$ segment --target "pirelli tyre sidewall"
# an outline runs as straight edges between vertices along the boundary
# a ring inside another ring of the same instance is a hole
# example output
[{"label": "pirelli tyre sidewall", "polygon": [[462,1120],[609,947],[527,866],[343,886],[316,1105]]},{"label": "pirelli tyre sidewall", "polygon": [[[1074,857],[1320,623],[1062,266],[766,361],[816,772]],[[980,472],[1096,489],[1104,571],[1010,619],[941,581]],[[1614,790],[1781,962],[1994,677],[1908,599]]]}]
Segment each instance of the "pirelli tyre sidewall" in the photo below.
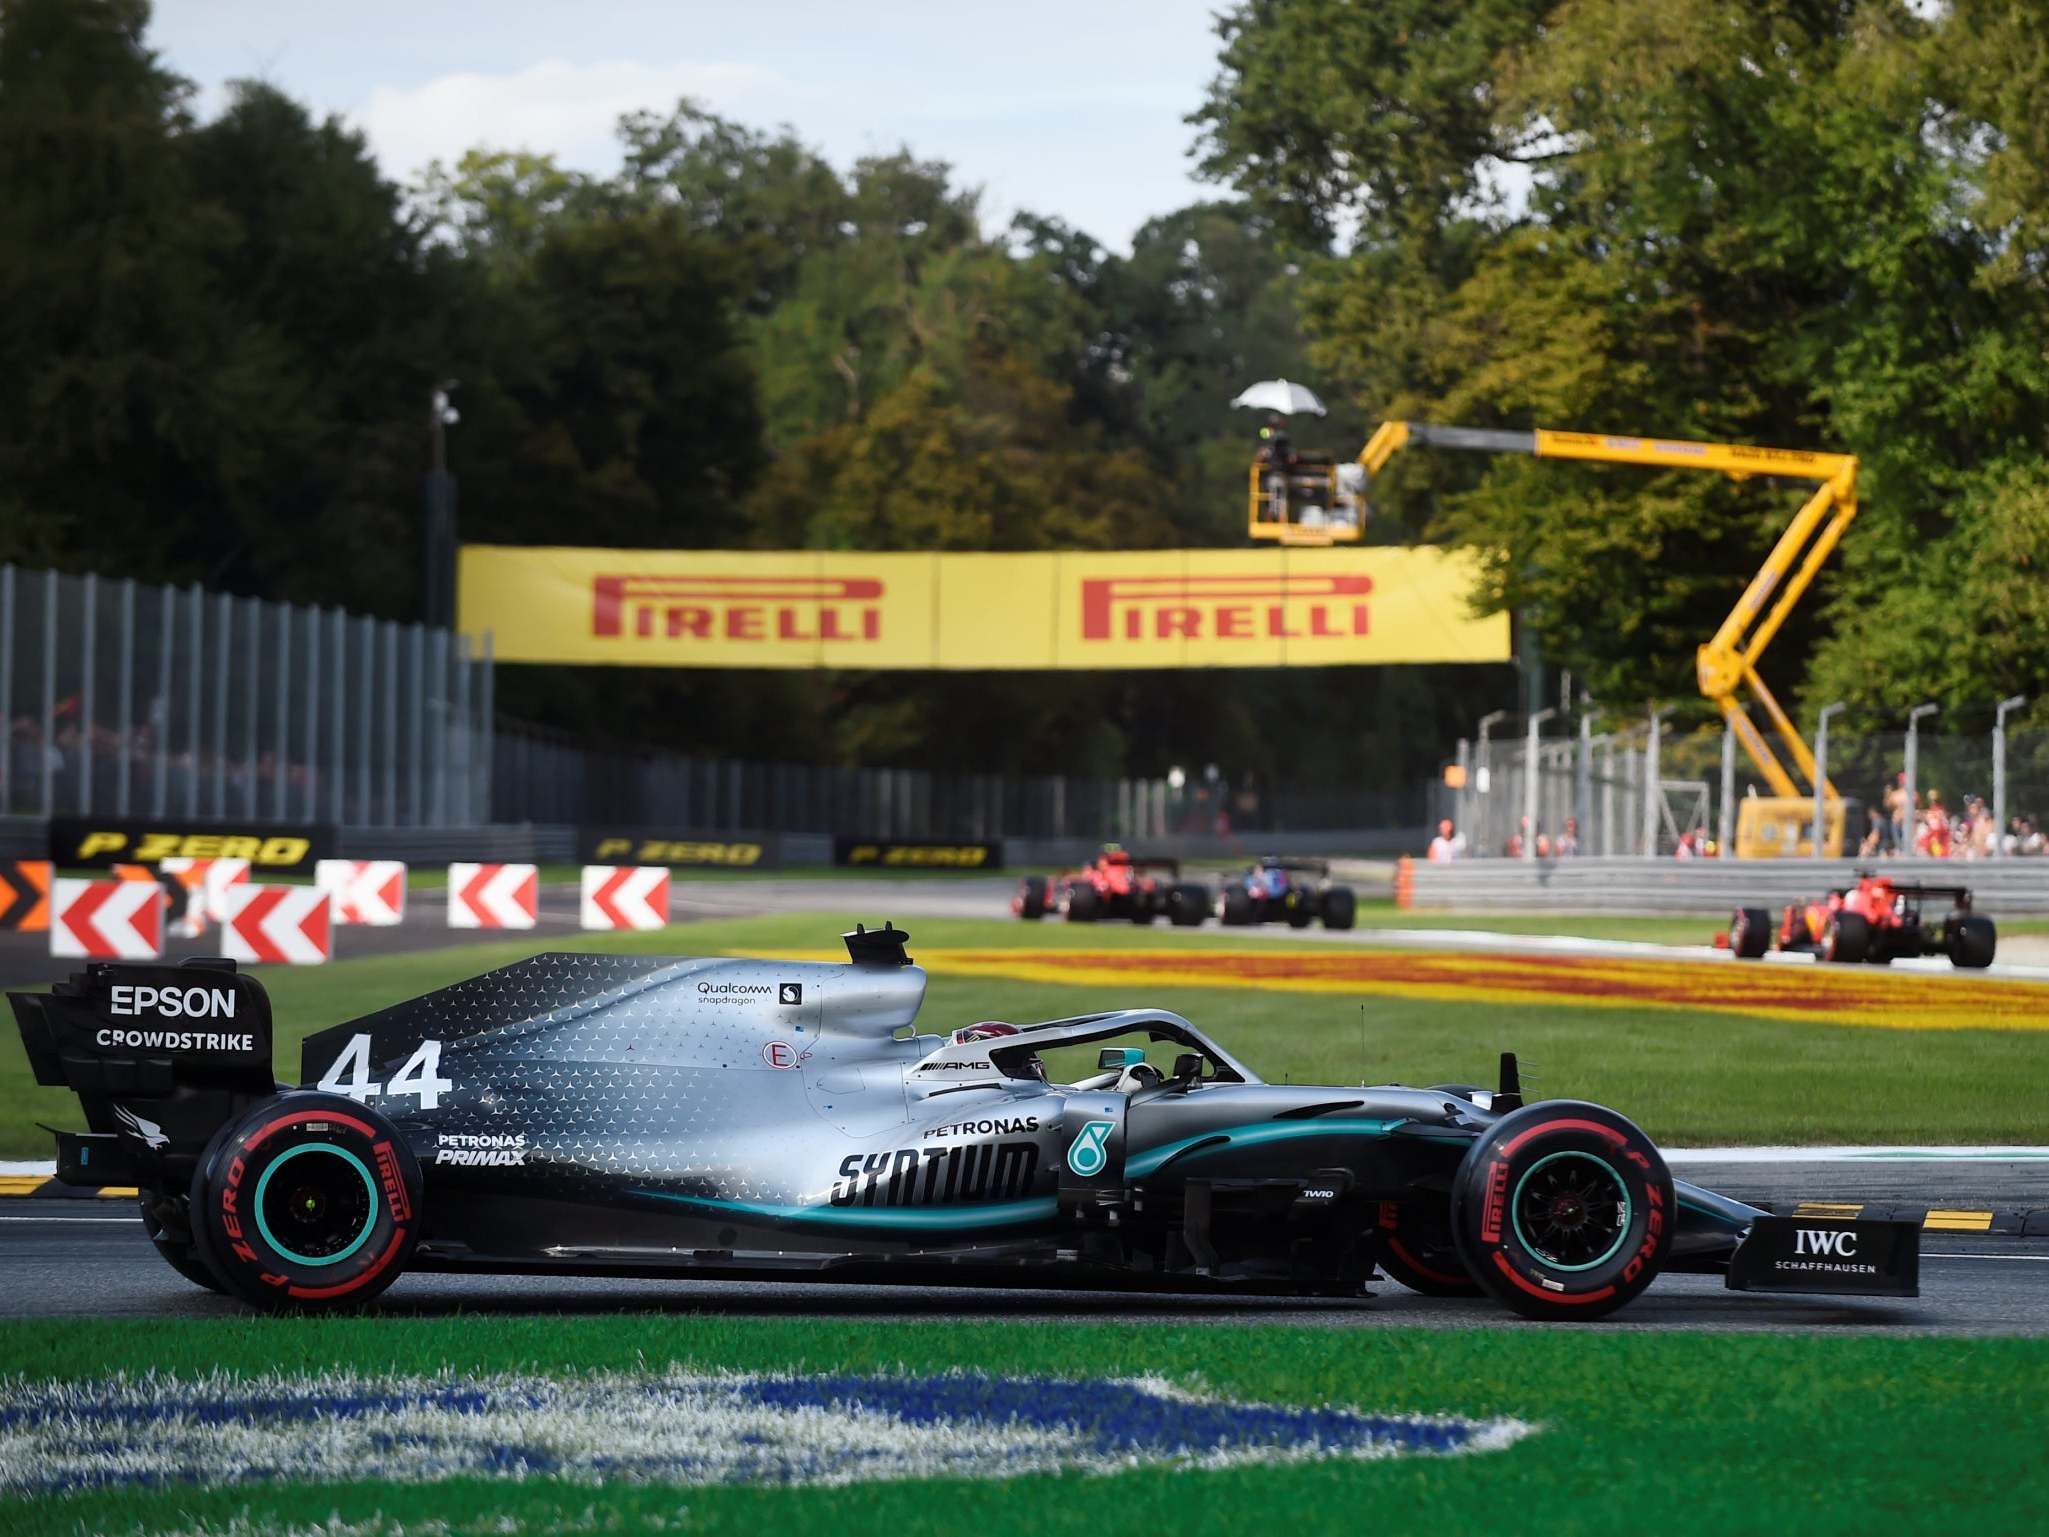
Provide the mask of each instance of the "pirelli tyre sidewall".
[{"label": "pirelli tyre sidewall", "polygon": [[337,1094],[289,1092],[256,1105],[217,1132],[195,1172],[191,1197],[193,1229],[199,1252],[231,1293],[267,1310],[340,1310],[360,1306],[386,1289],[403,1269],[418,1238],[422,1176],[406,1139],[378,1112]]},{"label": "pirelli tyre sidewall", "polygon": [[1402,1202],[1385,1201],[1377,1204],[1375,1260],[1383,1273],[1407,1289],[1423,1295],[1455,1297],[1483,1295],[1483,1288],[1470,1276],[1455,1242],[1448,1209],[1441,1198],[1433,1200],[1420,1197]]},{"label": "pirelli tyre sidewall", "polygon": [[1628,1119],[1604,1107],[1576,1101],[1550,1101],[1516,1111],[1498,1122],[1470,1148],[1454,1181],[1451,1226],[1467,1270],[1495,1299],[1527,1318],[1554,1321],[1588,1320],[1604,1316],[1632,1300],[1656,1277],[1669,1251],[1676,1225],[1676,1200],[1669,1170],[1651,1140]]}]

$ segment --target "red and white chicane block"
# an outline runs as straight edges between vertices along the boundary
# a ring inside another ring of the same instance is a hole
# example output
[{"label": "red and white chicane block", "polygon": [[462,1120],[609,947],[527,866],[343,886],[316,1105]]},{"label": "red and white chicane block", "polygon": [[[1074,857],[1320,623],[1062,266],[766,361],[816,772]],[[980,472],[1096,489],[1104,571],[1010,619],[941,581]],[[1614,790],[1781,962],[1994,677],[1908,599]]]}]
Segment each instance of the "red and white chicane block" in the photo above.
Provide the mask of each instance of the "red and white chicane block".
[{"label": "red and white chicane block", "polygon": [[50,886],[50,954],[55,957],[119,960],[154,960],[160,958],[163,946],[164,895],[156,880],[56,878]]},{"label": "red and white chicane block", "polygon": [[670,875],[668,867],[602,866],[585,865],[581,871],[580,925],[587,930],[651,930],[666,927],[669,921]]},{"label": "red and white chicane block", "polygon": [[332,957],[331,895],[318,887],[265,885],[245,883],[228,887],[223,894],[225,912],[221,922],[221,954],[238,962],[281,964],[320,964]]},{"label": "red and white chicane block", "polygon": [[457,929],[529,929],[538,926],[538,869],[534,864],[499,864],[451,863],[448,868],[448,926]]},{"label": "red and white chicane block", "polygon": [[221,893],[232,886],[249,882],[250,860],[239,858],[198,858],[173,856],[163,859],[156,868],[166,884],[167,893],[174,883],[183,894],[183,900],[173,899],[172,931],[180,937],[197,938],[203,936],[207,919],[222,919]]},{"label": "red and white chicane block", "polygon": [[187,886],[181,876],[168,872],[157,865],[118,862],[108,867],[110,878],[125,882],[145,882],[157,887],[161,897],[164,936],[190,939],[202,937],[206,928],[203,894]]},{"label": "red and white chicane block", "polygon": [[407,867],[399,861],[324,859],[316,862],[316,887],[332,893],[334,922],[341,925],[398,926],[404,919]]}]

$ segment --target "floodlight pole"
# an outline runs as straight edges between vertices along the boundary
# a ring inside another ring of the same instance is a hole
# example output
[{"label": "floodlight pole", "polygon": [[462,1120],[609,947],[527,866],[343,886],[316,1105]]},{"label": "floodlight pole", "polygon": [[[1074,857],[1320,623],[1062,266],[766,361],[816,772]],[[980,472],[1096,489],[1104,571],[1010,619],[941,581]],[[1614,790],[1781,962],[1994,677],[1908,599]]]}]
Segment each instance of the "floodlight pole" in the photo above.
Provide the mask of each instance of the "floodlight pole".
[{"label": "floodlight pole", "polygon": [[1546,708],[1528,717],[1525,755],[1524,818],[1526,829],[1523,839],[1522,857],[1526,862],[1535,860],[1536,825],[1538,805],[1538,775],[1539,729],[1541,724],[1558,714],[1557,708]]},{"label": "floodlight pole", "polygon": [[1825,791],[1828,780],[1828,734],[1830,717],[1846,709],[1846,702],[1838,701],[1823,706],[1819,712],[1815,743],[1815,762],[1811,843],[1811,858],[1824,859],[1825,819]]},{"label": "floodlight pole", "polygon": [[2006,765],[2005,761],[2006,741],[2005,721],[2008,714],[2026,703],[2026,696],[2016,695],[2001,701],[1997,704],[1993,744],[1993,857],[2004,857],[2004,842],[2007,819]]},{"label": "floodlight pole", "polygon": [[[1489,757],[1489,735],[1492,727],[1509,716],[1510,712],[1504,708],[1484,715],[1477,724],[1477,746],[1474,773],[1474,794],[1482,793],[1482,782],[1478,776],[1486,775],[1485,788],[1491,794],[1491,771]],[[1467,830],[1469,852],[1478,857],[1482,847],[1476,826]],[[1480,813],[1476,810],[1475,817],[1477,822]]]},{"label": "floodlight pole", "polygon": [[1916,706],[1908,712],[1904,762],[1905,777],[1903,814],[1904,820],[1899,853],[1903,857],[1916,857],[1918,853],[1916,835],[1918,748],[1918,728],[1920,719],[1939,712],[1939,705],[1931,702]]}]

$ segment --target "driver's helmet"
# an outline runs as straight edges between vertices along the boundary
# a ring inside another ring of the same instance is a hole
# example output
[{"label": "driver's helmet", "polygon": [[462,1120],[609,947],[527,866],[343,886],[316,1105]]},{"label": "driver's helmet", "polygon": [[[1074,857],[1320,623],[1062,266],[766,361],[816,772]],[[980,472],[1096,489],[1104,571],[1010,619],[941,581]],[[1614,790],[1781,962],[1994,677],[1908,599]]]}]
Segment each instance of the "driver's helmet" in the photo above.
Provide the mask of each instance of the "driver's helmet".
[{"label": "driver's helmet", "polygon": [[1108,844],[1101,850],[1100,860],[1107,865],[1126,866],[1132,862],[1130,853],[1119,844]]},{"label": "driver's helmet", "polygon": [[1011,1023],[999,1021],[982,1021],[954,1031],[952,1038],[953,1044],[959,1045],[1020,1034],[1020,1027]]}]

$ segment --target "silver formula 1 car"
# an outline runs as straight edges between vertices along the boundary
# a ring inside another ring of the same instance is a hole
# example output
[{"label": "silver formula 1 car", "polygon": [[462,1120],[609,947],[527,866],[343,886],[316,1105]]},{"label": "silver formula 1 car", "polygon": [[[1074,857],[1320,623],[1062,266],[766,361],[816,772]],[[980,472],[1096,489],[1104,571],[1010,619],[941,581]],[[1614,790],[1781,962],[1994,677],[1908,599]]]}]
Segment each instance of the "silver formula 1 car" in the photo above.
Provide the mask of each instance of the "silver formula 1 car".
[{"label": "silver formula 1 car", "polygon": [[1177,1014],[1140,1007],[1030,1024],[988,1021],[915,1034],[926,981],[895,928],[849,934],[847,964],[547,953],[308,1037],[299,1089],[273,1082],[270,1003],[257,979],[222,961],[147,967],[93,965],[50,992],[10,997],[37,1081],[76,1090],[91,1131],[58,1134],[58,1179],[80,1187],[137,1186],[152,1240],[188,1279],[270,1309],[358,1307],[411,1270],[925,1282],[1361,1296],[1377,1270],[1419,1292],[1485,1295],[1532,1319],[1594,1319],[1630,1301],[1663,1270],[1723,1271],[1734,1288],[1915,1295],[1919,1231],[1910,1223],[1783,1218],[1672,1179],[1655,1145],[1623,1115],[1579,1101],[1523,1103],[1511,1054],[1496,1089],[1271,1085]]}]

